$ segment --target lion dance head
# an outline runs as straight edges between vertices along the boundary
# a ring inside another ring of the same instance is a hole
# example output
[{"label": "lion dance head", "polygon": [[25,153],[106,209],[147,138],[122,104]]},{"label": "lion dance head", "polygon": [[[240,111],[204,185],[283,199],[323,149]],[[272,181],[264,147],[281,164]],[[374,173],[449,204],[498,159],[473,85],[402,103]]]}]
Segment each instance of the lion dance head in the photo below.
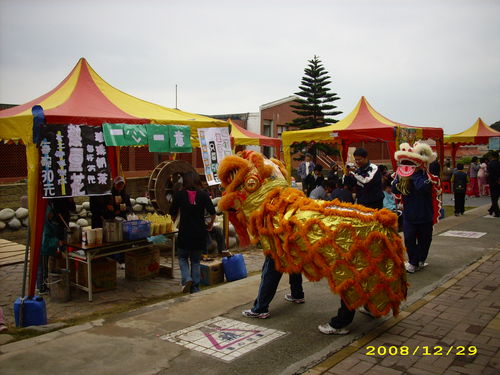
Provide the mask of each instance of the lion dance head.
[{"label": "lion dance head", "polygon": [[230,221],[234,225],[239,237],[241,246],[250,245],[250,240],[247,229],[247,217],[244,213],[243,207],[247,200],[248,196],[260,190],[264,193],[269,192],[271,188],[279,186],[288,186],[287,178],[288,174],[284,165],[281,161],[273,158],[269,159],[264,158],[262,154],[252,151],[245,150],[236,155],[225,157],[219,167],[218,173],[224,193],[219,203],[219,209],[223,211],[228,211]]}]

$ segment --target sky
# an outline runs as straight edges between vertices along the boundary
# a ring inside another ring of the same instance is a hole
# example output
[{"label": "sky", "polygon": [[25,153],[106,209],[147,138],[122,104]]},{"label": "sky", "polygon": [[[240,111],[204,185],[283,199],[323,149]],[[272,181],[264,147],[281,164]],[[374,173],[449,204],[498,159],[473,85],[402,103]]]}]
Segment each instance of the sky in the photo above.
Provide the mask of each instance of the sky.
[{"label": "sky", "polygon": [[234,0],[230,1],[218,0],[118,0],[0,0],[0,103],[23,104],[54,88],[72,69],[80,57],[85,57],[97,73],[113,86],[136,97],[168,107],[175,107],[175,85],[179,109],[200,114],[218,114],[258,112],[260,105],[292,95],[297,91],[308,61],[317,54],[331,77],[330,88],[341,98],[334,103],[343,113],[335,118],[340,120],[354,109],[361,96],[365,96],[376,110],[391,120],[407,124],[442,127],[447,135],[463,131],[481,117],[488,125],[500,120],[500,0]]}]

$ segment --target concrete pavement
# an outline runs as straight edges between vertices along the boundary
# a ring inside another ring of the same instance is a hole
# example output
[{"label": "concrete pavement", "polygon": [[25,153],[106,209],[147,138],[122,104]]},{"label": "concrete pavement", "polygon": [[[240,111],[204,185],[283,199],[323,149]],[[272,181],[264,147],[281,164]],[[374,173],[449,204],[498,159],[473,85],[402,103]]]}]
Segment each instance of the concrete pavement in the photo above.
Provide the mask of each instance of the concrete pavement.
[{"label": "concrete pavement", "polygon": [[[283,277],[279,290],[271,306],[271,318],[266,320],[250,319],[241,316],[241,310],[249,308],[256,294],[260,279],[258,275],[210,289],[196,295],[181,297],[109,318],[67,328],[34,338],[0,346],[0,366],[3,374],[93,373],[98,374],[290,374],[308,371],[312,374],[325,372],[336,373],[401,373],[405,371],[401,364],[387,365],[395,358],[376,358],[351,351],[346,357],[353,366],[338,360],[323,361],[362,339],[380,330],[379,337],[394,328],[382,341],[373,341],[378,347],[405,343],[412,346],[438,345],[438,339],[419,334],[422,329],[439,331],[440,326],[454,333],[443,341],[447,345],[458,345],[461,335],[472,331],[467,346],[477,346],[486,371],[497,368],[498,344],[495,351],[490,347],[498,343],[495,329],[500,306],[488,298],[498,298],[498,250],[500,246],[500,233],[497,219],[485,217],[487,206],[468,211],[465,216],[448,218],[436,226],[427,269],[408,276],[410,284],[408,299],[404,307],[416,312],[401,312],[398,324],[407,324],[404,330],[393,324],[393,318],[375,320],[358,313],[351,327],[351,334],[344,336],[329,336],[319,333],[317,325],[328,321],[339,306],[339,298],[330,292],[325,281],[317,283],[305,283],[306,303],[302,305],[291,304],[282,299],[287,286],[287,275]],[[164,335],[219,316],[240,322],[287,333],[231,361],[222,361],[204,353],[161,339]],[[427,363],[414,367],[408,366],[408,373],[443,373],[455,366],[456,354],[451,363],[433,366]],[[476,239],[439,236],[447,230],[486,232],[484,236]],[[464,268],[484,257],[492,255],[475,271],[459,278]],[[442,291],[444,302],[428,302],[431,291]],[[416,354],[411,356],[401,356],[397,361],[417,363],[424,356]],[[441,320],[433,323],[426,315],[438,313]],[[467,296],[467,303],[455,297],[461,293]],[[446,282],[454,277],[466,284]],[[419,318],[418,323],[408,320],[411,316]],[[425,300],[427,305],[412,305]],[[478,281],[472,286],[472,279]]]}]

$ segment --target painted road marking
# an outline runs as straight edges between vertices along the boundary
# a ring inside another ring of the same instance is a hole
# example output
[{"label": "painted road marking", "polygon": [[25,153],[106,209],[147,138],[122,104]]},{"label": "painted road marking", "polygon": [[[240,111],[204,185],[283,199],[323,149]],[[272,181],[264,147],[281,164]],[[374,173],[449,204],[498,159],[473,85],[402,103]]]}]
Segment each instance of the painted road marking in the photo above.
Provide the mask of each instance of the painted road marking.
[{"label": "painted road marking", "polygon": [[482,232],[462,231],[446,231],[448,232],[441,233],[440,236],[463,237],[461,238],[479,238],[487,234],[486,232]]},{"label": "painted road marking", "polygon": [[190,327],[162,336],[161,339],[175,343],[185,347],[211,356],[224,361],[229,362],[274,340],[287,334],[285,332],[258,326],[231,319],[221,317],[217,317],[209,320],[204,321]]}]

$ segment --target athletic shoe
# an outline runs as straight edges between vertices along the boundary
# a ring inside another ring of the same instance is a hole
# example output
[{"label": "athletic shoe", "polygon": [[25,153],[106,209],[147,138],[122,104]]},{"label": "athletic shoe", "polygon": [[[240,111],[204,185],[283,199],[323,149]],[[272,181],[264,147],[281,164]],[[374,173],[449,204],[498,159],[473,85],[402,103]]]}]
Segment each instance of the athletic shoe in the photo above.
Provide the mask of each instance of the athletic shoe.
[{"label": "athletic shoe", "polygon": [[429,263],[421,261],[419,261],[418,270],[421,270],[429,265]]},{"label": "athletic shoe", "polygon": [[407,272],[412,274],[416,272],[417,271],[417,267],[416,267],[408,262],[405,262],[405,268]]},{"label": "athletic shoe", "polygon": [[242,313],[243,316],[250,318],[267,319],[270,315],[270,313],[269,312],[259,313],[254,312],[250,309],[248,310],[244,310]]},{"label": "athletic shoe", "polygon": [[0,332],[7,331],[8,329],[8,327],[4,324],[0,324]]},{"label": "athletic shoe", "polygon": [[369,316],[373,318],[378,318],[372,314],[365,306],[361,306],[361,307],[356,310],[359,311],[359,312]]},{"label": "athletic shoe", "polygon": [[349,333],[349,330],[342,328],[334,328],[328,323],[320,325],[319,324],[318,328],[321,333],[329,335],[345,335]]},{"label": "athletic shoe", "polygon": [[292,294],[285,294],[284,299],[287,301],[298,304],[302,304],[306,301],[305,300],[304,298],[294,298],[293,299]]},{"label": "athletic shoe", "polygon": [[190,280],[188,281],[183,285],[182,286],[182,293],[190,293],[193,282],[194,281]]}]

